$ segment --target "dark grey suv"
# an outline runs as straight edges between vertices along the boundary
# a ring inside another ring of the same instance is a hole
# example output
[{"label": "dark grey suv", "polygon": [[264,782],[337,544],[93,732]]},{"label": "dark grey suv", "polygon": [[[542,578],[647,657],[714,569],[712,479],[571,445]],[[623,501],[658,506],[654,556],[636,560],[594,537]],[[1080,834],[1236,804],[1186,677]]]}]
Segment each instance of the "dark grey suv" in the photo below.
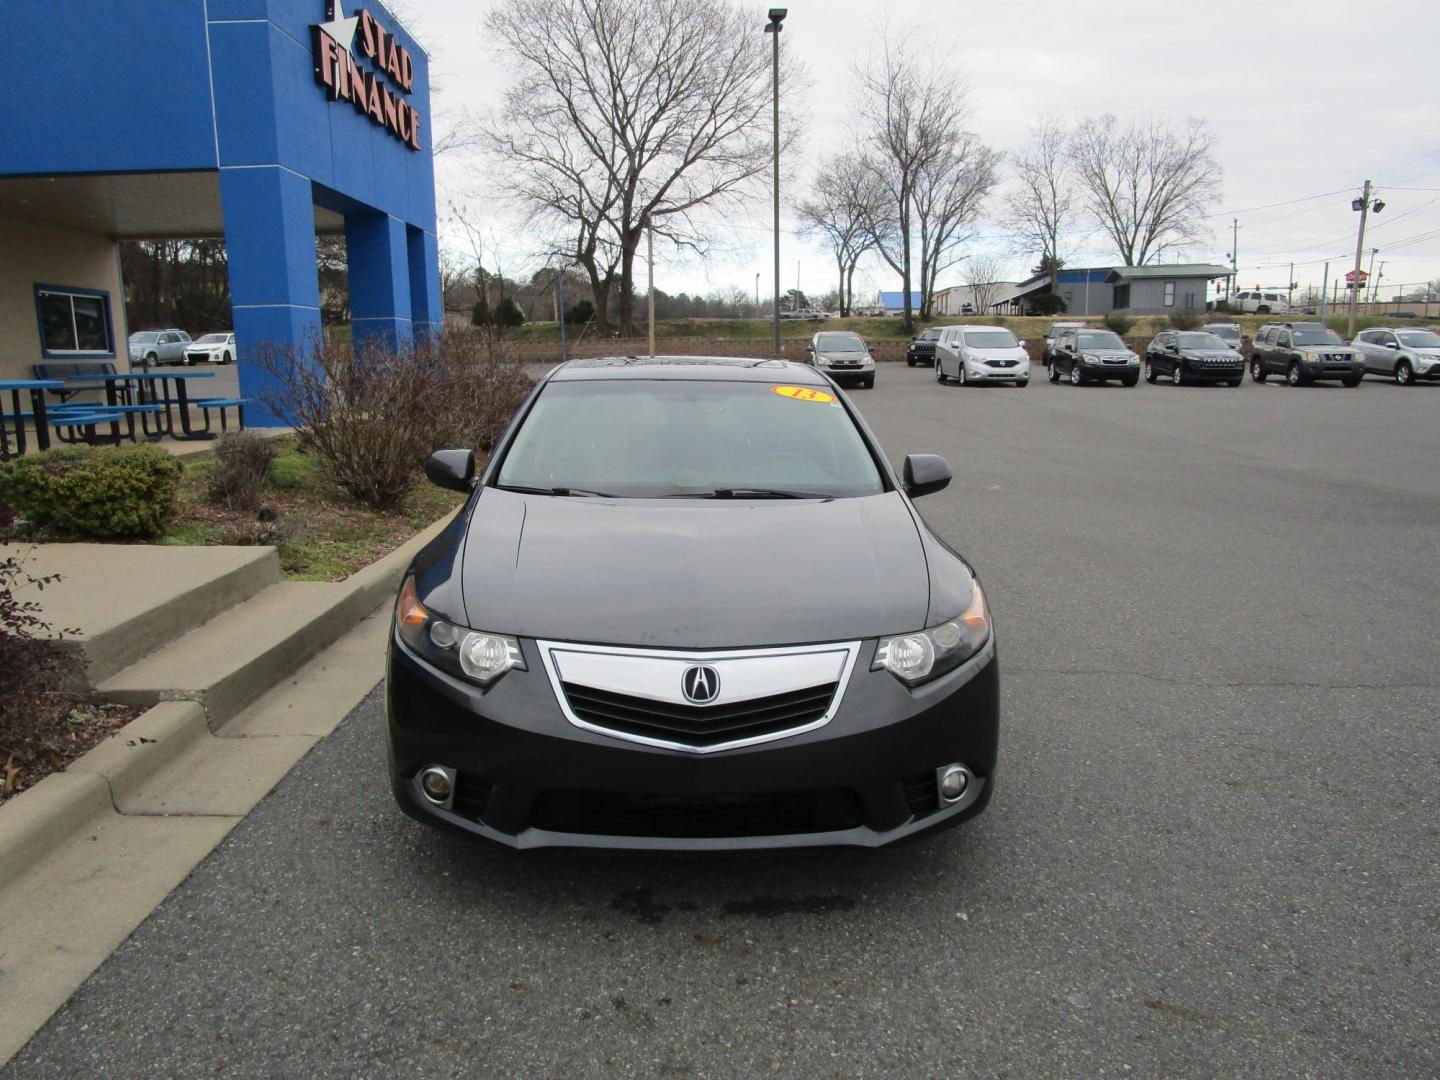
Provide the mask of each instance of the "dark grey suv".
[{"label": "dark grey suv", "polygon": [[1262,326],[1254,338],[1250,366],[1251,377],[1257,382],[1264,382],[1270,374],[1282,375],[1292,387],[1303,385],[1319,380],[1338,380],[1348,387],[1359,386],[1365,372],[1365,361],[1359,350],[1344,343],[1340,336],[1321,323],[1289,322]]}]

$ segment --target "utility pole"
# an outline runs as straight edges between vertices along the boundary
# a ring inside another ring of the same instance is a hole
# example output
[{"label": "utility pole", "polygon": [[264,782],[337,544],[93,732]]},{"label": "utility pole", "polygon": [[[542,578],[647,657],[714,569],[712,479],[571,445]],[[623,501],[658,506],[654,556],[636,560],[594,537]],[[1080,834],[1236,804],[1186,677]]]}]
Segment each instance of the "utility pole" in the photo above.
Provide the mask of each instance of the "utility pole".
[{"label": "utility pole", "polygon": [[773,354],[775,359],[783,359],[780,322],[780,142],[779,119],[779,35],[788,10],[783,8],[771,8],[768,12],[768,23],[764,31],[773,35],[772,119],[773,129],[773,190],[774,268]]},{"label": "utility pole", "polygon": [[[1385,260],[1381,260],[1378,274],[1373,278],[1372,297],[1372,305],[1379,303],[1379,291],[1380,283],[1383,279],[1383,275],[1385,264]],[[1372,249],[1372,262],[1373,264],[1374,251]]]},{"label": "utility pole", "polygon": [[1231,264],[1232,272],[1227,284],[1227,304],[1230,300],[1232,290],[1238,275],[1238,219],[1232,219],[1232,241]]},{"label": "utility pole", "polygon": [[761,314],[759,291],[761,274],[757,271],[755,278],[755,309],[757,319]]},{"label": "utility pole", "polygon": [[563,268],[556,280],[556,300],[560,333],[561,353],[562,364],[568,361],[568,348],[566,332],[565,310],[563,288]]},{"label": "utility pole", "polygon": [[1293,307],[1293,291],[1295,286],[1294,275],[1294,264],[1292,260],[1290,265],[1289,274],[1287,281],[1287,307]]},{"label": "utility pole", "polygon": [[1370,252],[1369,265],[1367,269],[1367,279],[1366,283],[1371,294],[1370,299],[1366,302],[1373,304],[1373,292],[1375,279],[1374,271],[1375,256],[1379,250],[1373,247]]},{"label": "utility pole", "polygon": [[654,357],[656,353],[655,320],[655,297],[654,274],[653,241],[653,228],[647,216],[646,226],[647,230],[648,293],[648,340],[650,357]]},{"label": "utility pole", "polygon": [[1352,201],[1352,210],[1359,212],[1361,216],[1358,232],[1350,301],[1347,338],[1353,340],[1356,330],[1356,323],[1361,287],[1361,268],[1365,230],[1369,212],[1373,208],[1378,213],[1384,208],[1383,200],[1371,199],[1372,183],[1368,178],[1364,183],[1362,195]]},{"label": "utility pole", "polygon": [[1321,322],[1324,322],[1326,315],[1326,306],[1328,287],[1328,280],[1329,262],[1324,263],[1324,275],[1322,279],[1322,287],[1319,306],[1319,317]]}]

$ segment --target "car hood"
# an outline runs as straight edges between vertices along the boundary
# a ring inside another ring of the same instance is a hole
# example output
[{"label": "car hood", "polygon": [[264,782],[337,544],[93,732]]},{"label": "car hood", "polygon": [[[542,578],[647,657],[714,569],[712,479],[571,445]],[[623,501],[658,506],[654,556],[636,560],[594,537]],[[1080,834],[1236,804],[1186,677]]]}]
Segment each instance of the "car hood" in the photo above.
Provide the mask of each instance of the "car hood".
[{"label": "car hood", "polygon": [[843,351],[829,352],[816,352],[817,359],[823,359],[829,362],[843,361],[848,362],[865,362],[872,359],[868,352]]},{"label": "car hood", "polygon": [[1229,349],[1220,350],[1210,349],[1181,349],[1182,355],[1188,358],[1207,360],[1224,360],[1239,361],[1243,360],[1243,356],[1237,351]]},{"label": "car hood", "polygon": [[724,648],[848,640],[913,631],[923,626],[929,603],[929,572],[915,520],[899,492],[827,501],[623,500],[537,496],[484,488],[473,510],[461,562],[461,586],[466,619],[471,627],[522,636],[643,647]]},{"label": "car hood", "polygon": [[1128,360],[1134,358],[1135,354],[1128,350],[1100,349],[1083,349],[1081,355],[1098,357],[1104,359],[1123,359]]}]

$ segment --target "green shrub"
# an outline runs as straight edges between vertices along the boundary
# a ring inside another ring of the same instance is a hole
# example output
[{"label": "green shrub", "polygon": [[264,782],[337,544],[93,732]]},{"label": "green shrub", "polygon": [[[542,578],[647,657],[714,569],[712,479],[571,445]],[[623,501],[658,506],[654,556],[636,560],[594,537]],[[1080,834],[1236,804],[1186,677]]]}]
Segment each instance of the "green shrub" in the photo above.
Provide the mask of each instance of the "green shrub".
[{"label": "green shrub", "polygon": [[1105,326],[1123,338],[1134,327],[1134,320],[1111,312],[1105,316],[1103,321]]},{"label": "green shrub", "polygon": [[59,538],[154,537],[165,531],[176,513],[176,489],[182,466],[169,454],[156,447],[142,445],[122,448],[82,448],[59,449],[18,459],[0,468],[0,489],[26,524],[31,535],[44,534]]},{"label": "green shrub", "polygon": [[1202,325],[1201,316],[1193,312],[1181,311],[1171,312],[1168,318],[1169,327],[1178,330],[1193,330]]}]

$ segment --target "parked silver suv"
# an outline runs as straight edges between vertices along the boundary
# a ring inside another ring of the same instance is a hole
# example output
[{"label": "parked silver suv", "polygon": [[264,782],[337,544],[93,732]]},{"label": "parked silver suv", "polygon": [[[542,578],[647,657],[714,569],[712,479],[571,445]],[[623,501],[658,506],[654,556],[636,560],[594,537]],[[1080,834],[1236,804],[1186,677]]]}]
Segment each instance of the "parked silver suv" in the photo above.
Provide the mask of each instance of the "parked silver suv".
[{"label": "parked silver suv", "polygon": [[128,341],[129,358],[132,364],[140,363],[146,365],[171,364],[183,364],[185,348],[191,344],[191,337],[183,330],[172,328],[164,330],[140,331],[131,334]]},{"label": "parked silver suv", "polygon": [[1440,335],[1429,329],[1403,328],[1373,328],[1358,334],[1351,344],[1363,355],[1366,373],[1392,376],[1400,385],[1409,385],[1418,379],[1440,379]]}]

